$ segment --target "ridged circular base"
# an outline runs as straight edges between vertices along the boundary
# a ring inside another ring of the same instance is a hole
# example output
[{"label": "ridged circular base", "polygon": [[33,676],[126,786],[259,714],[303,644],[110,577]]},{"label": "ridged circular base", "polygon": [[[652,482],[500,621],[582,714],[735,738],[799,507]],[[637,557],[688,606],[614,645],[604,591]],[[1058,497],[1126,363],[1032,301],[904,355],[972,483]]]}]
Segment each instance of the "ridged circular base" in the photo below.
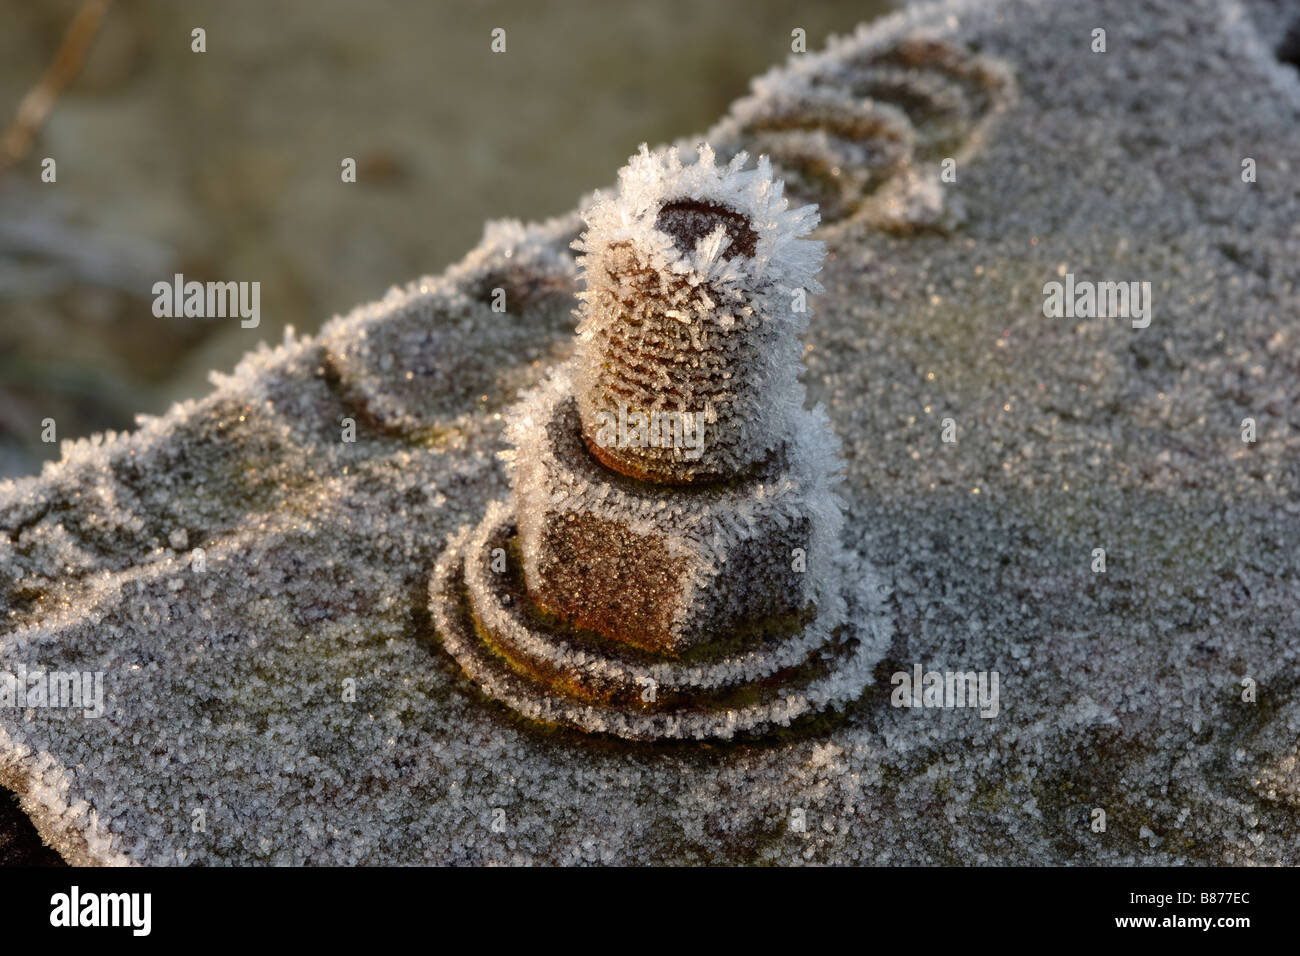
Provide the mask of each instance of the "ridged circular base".
[{"label": "ridged circular base", "polygon": [[445,648],[481,690],[532,720],[636,740],[681,739],[721,739],[780,726],[833,706],[841,708],[857,699],[872,679],[873,668],[888,647],[890,627],[882,608],[883,590],[872,569],[850,552],[843,554],[834,576],[820,587],[817,617],[799,627],[776,621],[771,628],[723,639],[680,659],[665,659],[546,618],[528,599],[514,542],[514,522],[504,502],[493,503],[478,528],[463,528],[450,538],[430,581],[431,611]]}]

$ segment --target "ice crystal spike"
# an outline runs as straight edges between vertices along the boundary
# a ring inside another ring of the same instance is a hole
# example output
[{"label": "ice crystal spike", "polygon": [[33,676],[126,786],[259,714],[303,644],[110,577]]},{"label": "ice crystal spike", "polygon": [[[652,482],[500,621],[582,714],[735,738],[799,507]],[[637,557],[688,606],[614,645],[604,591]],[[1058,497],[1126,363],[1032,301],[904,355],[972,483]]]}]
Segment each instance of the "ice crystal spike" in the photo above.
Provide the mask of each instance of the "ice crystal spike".
[{"label": "ice crystal spike", "polygon": [[585,215],[587,230],[574,246],[584,254],[578,260],[586,284],[580,298],[577,398],[584,440],[595,457],[623,474],[660,483],[687,484],[742,477],[775,451],[788,430],[788,412],[803,401],[796,377],[809,295],[821,289],[815,279],[823,254],[822,243],[803,238],[819,221],[813,205],[791,209],[765,157],[750,171],[743,152],[721,167],[709,146],[701,145],[693,162],[684,165],[676,148],[651,152],[645,146],[620,173],[616,196],[598,196]]}]

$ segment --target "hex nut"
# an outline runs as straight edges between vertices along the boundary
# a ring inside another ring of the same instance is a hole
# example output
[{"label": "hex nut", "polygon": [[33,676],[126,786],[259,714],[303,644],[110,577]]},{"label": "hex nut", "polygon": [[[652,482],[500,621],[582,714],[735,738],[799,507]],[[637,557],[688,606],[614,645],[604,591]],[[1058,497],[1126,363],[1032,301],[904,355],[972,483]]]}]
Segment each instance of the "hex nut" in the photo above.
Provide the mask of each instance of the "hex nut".
[{"label": "hex nut", "polygon": [[507,429],[516,449],[509,456],[526,585],[531,598],[543,610],[573,625],[649,651],[676,656],[717,638],[773,628],[797,629],[811,617],[815,575],[829,567],[842,518],[827,476],[800,469],[798,462],[822,460],[797,446],[826,432],[811,425],[793,428],[790,445],[769,456],[752,475],[738,481],[677,488],[668,500],[660,489],[612,472],[591,456],[581,437],[577,404],[570,392],[567,372],[554,377],[534,400],[519,406],[520,417]]}]

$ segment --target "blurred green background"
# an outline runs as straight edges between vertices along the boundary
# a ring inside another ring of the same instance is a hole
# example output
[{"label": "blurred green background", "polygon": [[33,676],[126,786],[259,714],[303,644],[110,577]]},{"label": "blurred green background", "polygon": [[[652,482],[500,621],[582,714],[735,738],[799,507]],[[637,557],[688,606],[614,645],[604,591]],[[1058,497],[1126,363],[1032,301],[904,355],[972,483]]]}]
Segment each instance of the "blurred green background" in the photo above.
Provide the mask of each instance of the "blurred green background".
[{"label": "blurred green background", "polygon": [[[542,218],[567,212],[582,193],[606,185],[642,140],[654,144],[705,129],[747,88],[750,77],[786,60],[794,27],[805,29],[809,51],[888,9],[886,0],[667,2],[422,2],[315,0],[112,0],[74,79],[63,92],[25,157],[0,175],[0,478],[30,473],[59,452],[40,440],[42,418],[55,418],[59,440],[132,425],[135,412],[159,412],[174,400],[205,394],[209,369],[227,370],[259,340],[279,342],[286,324],[304,332],[401,282],[445,268],[476,243],[488,217]],[[0,127],[9,126],[23,98],[52,62],[82,0],[0,0]],[[154,318],[151,285],[178,272],[188,279],[261,282],[261,326],[242,330],[237,319]],[[340,182],[342,158],[357,159],[358,183]],[[57,160],[57,183],[40,182],[42,158]],[[207,53],[191,52],[191,29],[206,29]],[[507,30],[505,54],[489,51],[494,27]]]}]

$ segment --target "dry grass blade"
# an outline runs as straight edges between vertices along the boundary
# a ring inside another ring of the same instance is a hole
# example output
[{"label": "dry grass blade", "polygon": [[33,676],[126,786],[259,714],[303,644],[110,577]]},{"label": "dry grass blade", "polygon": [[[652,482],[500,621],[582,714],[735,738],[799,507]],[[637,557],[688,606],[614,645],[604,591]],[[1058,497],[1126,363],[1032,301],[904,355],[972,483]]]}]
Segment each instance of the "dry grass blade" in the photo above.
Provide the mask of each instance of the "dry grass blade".
[{"label": "dry grass blade", "polygon": [[27,154],[37,133],[44,123],[62,91],[80,69],[89,46],[98,31],[111,0],[86,0],[79,9],[68,28],[53,61],[37,83],[22,100],[13,121],[0,138],[0,172],[7,171]]}]

